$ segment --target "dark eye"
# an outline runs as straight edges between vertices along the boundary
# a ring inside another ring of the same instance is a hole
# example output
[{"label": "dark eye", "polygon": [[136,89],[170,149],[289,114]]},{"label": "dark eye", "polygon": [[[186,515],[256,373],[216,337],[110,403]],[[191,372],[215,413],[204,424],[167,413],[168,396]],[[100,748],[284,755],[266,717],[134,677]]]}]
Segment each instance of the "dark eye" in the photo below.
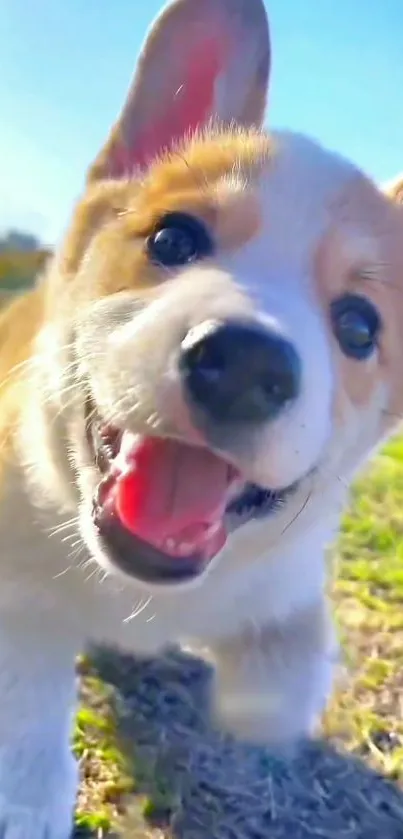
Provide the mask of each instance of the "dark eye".
[{"label": "dark eye", "polygon": [[209,256],[213,250],[213,245],[210,235],[201,221],[189,215],[177,212],[173,212],[165,216],[160,220],[156,229],[147,239],[147,250],[151,261],[165,267],[173,267],[182,266]]},{"label": "dark eye", "polygon": [[369,357],[377,346],[378,337],[381,327],[381,321],[378,311],[368,299],[362,296],[350,294],[333,301],[331,305],[331,316],[333,331],[342,351],[347,356],[359,360],[363,360]]}]

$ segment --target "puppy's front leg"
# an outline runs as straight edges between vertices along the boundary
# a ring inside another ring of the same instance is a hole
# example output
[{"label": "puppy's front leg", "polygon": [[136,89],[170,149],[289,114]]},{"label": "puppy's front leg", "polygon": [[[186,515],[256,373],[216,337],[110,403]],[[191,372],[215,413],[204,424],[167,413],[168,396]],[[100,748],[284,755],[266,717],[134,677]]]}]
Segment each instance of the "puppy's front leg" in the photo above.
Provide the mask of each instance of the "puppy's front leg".
[{"label": "puppy's front leg", "polygon": [[76,648],[68,634],[59,627],[56,621],[46,625],[22,618],[20,623],[14,617],[11,622],[0,618],[0,839],[68,839],[71,832],[77,777],[76,766],[70,751],[70,731],[75,694],[75,678],[74,665]]},{"label": "puppy's front leg", "polygon": [[324,602],[317,602],[279,626],[268,623],[264,628],[245,630],[237,636],[221,642],[212,650],[216,660],[214,695],[215,712],[221,725],[228,731],[245,740],[269,745],[276,749],[290,751],[300,739],[310,734],[326,702],[331,688],[337,648],[332,626]]}]

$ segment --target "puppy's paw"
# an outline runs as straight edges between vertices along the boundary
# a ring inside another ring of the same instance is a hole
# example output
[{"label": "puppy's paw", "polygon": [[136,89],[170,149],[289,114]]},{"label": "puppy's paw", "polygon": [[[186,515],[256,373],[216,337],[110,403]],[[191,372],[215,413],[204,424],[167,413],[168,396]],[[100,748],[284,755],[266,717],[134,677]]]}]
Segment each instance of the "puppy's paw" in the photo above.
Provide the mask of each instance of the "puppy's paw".
[{"label": "puppy's paw", "polygon": [[55,615],[51,612],[49,620],[46,610],[31,611],[28,617],[13,613],[12,620],[0,614],[0,839],[70,839],[78,777],[78,769],[70,748],[71,723],[76,691],[76,681],[74,661],[78,644],[74,632],[69,636],[66,621],[60,620],[60,630]]},{"label": "puppy's paw", "polygon": [[71,811],[67,814],[64,809],[61,799],[48,808],[24,808],[5,801],[0,801],[0,839],[70,839],[72,830],[72,822]]},{"label": "puppy's paw", "polygon": [[324,602],[314,603],[304,611],[290,617],[289,621],[281,625],[270,625],[245,631],[240,635],[221,642],[214,650],[216,663],[213,706],[216,717],[224,729],[240,739],[267,746],[272,750],[285,755],[292,755],[302,740],[311,737],[324,708],[332,686],[337,646],[334,641],[333,630],[329,627]]},{"label": "puppy's paw", "polygon": [[27,772],[28,764],[21,761],[22,774],[19,780],[17,772],[10,771],[10,764],[16,768],[16,753],[10,763],[7,775],[7,766],[0,763],[0,839],[70,839],[73,825],[73,817],[77,780],[77,766],[70,753],[52,759],[52,763],[42,760],[38,755],[37,760],[30,761],[30,773]]},{"label": "puppy's paw", "polygon": [[216,696],[214,716],[221,729],[239,740],[253,744],[268,747],[273,753],[290,760],[295,754],[301,741],[312,735],[315,725],[315,719],[309,714],[298,714],[295,708],[287,710],[281,702],[272,694],[263,694],[243,692],[236,695],[220,694]]}]

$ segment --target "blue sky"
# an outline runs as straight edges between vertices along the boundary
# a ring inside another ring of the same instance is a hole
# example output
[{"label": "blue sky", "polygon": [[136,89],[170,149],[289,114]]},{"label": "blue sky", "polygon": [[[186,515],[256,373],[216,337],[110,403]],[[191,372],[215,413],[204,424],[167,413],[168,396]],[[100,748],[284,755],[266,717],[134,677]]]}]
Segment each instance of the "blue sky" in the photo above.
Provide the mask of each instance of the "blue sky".
[{"label": "blue sky", "polygon": [[[102,142],[124,96],[146,28],[163,4],[158,0],[68,0],[0,0],[0,30],[3,36],[0,63],[0,101],[2,114],[0,136],[0,227],[15,223],[27,227],[52,244],[62,233],[72,204],[81,189],[85,168]],[[273,62],[270,119],[272,126],[293,128],[308,133],[352,158],[377,180],[389,179],[403,169],[403,0],[267,0],[272,30]]]}]

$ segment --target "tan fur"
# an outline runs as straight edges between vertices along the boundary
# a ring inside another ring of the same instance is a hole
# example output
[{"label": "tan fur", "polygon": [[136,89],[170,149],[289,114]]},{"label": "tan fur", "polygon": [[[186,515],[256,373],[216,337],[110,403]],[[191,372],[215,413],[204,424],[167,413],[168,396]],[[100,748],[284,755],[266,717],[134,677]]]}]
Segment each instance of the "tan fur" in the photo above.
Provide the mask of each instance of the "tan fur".
[{"label": "tan fur", "polygon": [[0,313],[0,441],[0,472],[3,489],[8,473],[2,474],[6,464],[12,465],[18,455],[14,450],[14,433],[21,421],[21,412],[24,408],[27,376],[29,378],[30,364],[34,351],[34,343],[44,318],[44,307],[45,285],[26,292],[9,303]]},{"label": "tan fur", "polygon": [[[80,294],[91,297],[141,287],[145,290],[166,279],[166,272],[150,264],[144,249],[145,240],[164,213],[177,210],[191,213],[207,223],[224,249],[238,247],[255,234],[259,226],[259,214],[257,205],[248,189],[248,184],[255,184],[259,171],[274,152],[273,143],[264,135],[246,131],[226,134],[220,131],[215,137],[207,134],[193,140],[174,154],[165,155],[151,167],[145,176],[122,181],[105,181],[90,187],[76,209],[71,228],[63,246],[59,264],[67,279],[76,273],[90,242],[92,257],[100,266],[96,276],[96,283],[80,290]],[[226,185],[238,178],[240,182],[235,192]]]},{"label": "tan fur", "polygon": [[[376,388],[381,384],[399,380],[401,376],[400,360],[396,350],[396,343],[403,316],[402,280],[403,276],[403,252],[400,241],[402,220],[394,207],[390,207],[372,189],[366,182],[358,182],[354,190],[350,190],[348,201],[334,208],[334,220],[332,228],[322,242],[316,261],[316,277],[318,293],[323,305],[328,308],[331,300],[346,292],[363,295],[374,302],[385,325],[381,335],[379,363],[363,365],[340,354],[336,341],[331,337],[334,349],[334,359],[339,371],[339,388],[335,396],[335,413],[339,420],[345,421],[345,414],[341,407],[347,398],[348,403],[362,409],[370,402]],[[372,232],[372,238],[364,241],[343,235],[349,220],[353,223],[359,207],[360,214],[367,217],[369,228]],[[390,398],[396,409],[396,394],[402,392],[400,387],[391,387]]]},{"label": "tan fur", "polygon": [[388,196],[398,203],[403,203],[403,176],[400,176],[384,186],[384,190]]}]

